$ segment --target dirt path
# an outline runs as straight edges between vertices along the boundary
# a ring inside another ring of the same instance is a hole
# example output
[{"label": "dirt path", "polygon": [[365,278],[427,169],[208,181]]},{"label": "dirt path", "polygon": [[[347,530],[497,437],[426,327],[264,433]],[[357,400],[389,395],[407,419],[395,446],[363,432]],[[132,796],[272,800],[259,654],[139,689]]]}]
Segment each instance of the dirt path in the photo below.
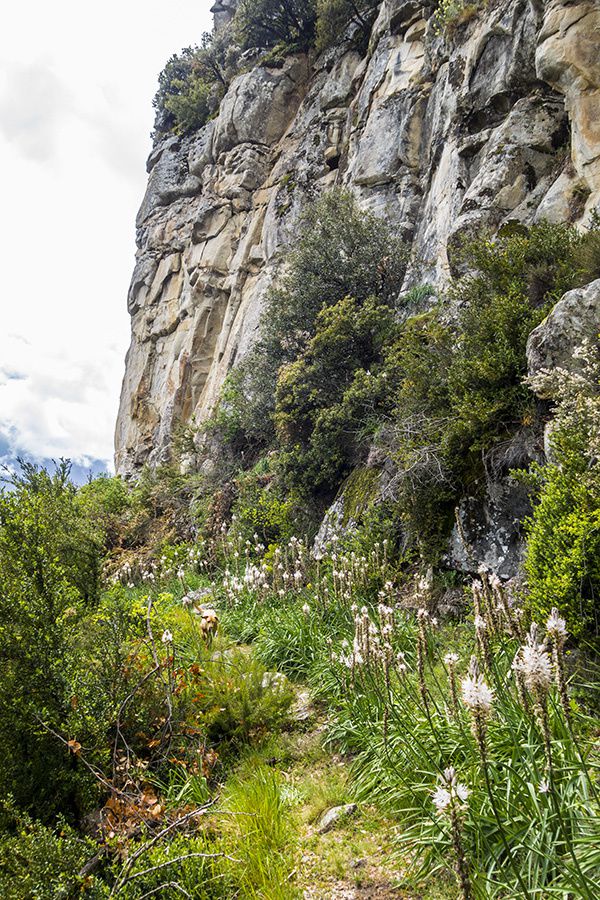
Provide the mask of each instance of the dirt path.
[{"label": "dirt path", "polygon": [[[298,866],[292,880],[305,900],[428,900],[453,900],[457,895],[451,884],[444,886],[437,885],[418,890],[408,884],[409,857],[404,862],[396,840],[399,824],[368,803],[355,803],[351,792],[349,776],[350,761],[328,751],[324,744],[326,725],[324,713],[311,705],[306,691],[300,690],[295,709],[296,728],[287,736],[288,763],[278,767],[285,781],[285,792],[299,824]],[[340,808],[350,811],[340,815],[326,832],[322,832],[324,816],[331,810]]]}]

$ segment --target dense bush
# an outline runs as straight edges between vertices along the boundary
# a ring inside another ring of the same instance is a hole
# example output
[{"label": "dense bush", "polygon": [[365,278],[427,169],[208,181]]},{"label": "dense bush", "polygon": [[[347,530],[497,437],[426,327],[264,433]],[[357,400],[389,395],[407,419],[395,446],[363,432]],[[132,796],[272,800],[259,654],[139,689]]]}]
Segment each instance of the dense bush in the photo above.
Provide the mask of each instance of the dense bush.
[{"label": "dense bush", "polygon": [[316,13],[314,0],[240,0],[236,12],[235,23],[240,36],[243,49],[267,49],[279,44],[304,50],[311,44],[314,34]]},{"label": "dense bush", "polygon": [[600,440],[600,362],[598,356],[597,337],[593,335],[593,342],[583,346],[578,353],[582,368],[582,373],[572,374],[560,369],[541,373],[532,379],[533,385],[558,402],[550,436],[552,455],[550,463],[534,470],[539,490],[539,499],[528,525],[527,553],[525,566],[528,584],[528,603],[535,617],[544,617],[554,605],[559,608],[573,634],[597,640],[600,630],[600,482],[599,460]]},{"label": "dense bush", "polygon": [[21,473],[11,479],[10,490],[0,491],[0,701],[3,711],[0,721],[1,742],[4,749],[0,763],[0,794],[12,793],[18,806],[35,809],[39,817],[49,816],[58,808],[71,815],[80,809],[82,784],[80,769],[45,727],[64,728],[73,713],[72,673],[78,668],[77,651],[72,638],[87,610],[97,602],[100,583],[101,530],[82,513],[66,462],[59,465],[53,474],[24,462]]},{"label": "dense bush", "polygon": [[225,28],[211,34],[205,33],[202,38],[200,47],[188,47],[171,57],[159,77],[159,87],[153,102],[156,112],[155,133],[160,134],[172,130],[182,133],[193,131],[203,126],[216,111],[232,77],[236,74],[239,51],[232,30]]},{"label": "dense bush", "polygon": [[[288,257],[288,268],[268,296],[264,322],[256,349],[230,377],[215,425],[235,452],[255,455],[269,445],[278,450],[277,461],[286,485],[306,498],[328,501],[373,440],[396,470],[385,491],[408,540],[423,557],[435,560],[443,550],[459,497],[482,490],[491,466],[495,477],[528,462],[534,435],[540,426],[537,402],[523,380],[526,373],[525,349],[528,336],[564,291],[591,280],[600,270],[596,230],[581,235],[573,227],[543,223],[530,227],[510,224],[493,239],[481,238],[461,248],[467,274],[453,283],[444,302],[400,325],[393,311],[405,266],[403,244],[378,219],[360,212],[350,194],[334,191],[311,206],[303,219],[298,247]],[[427,286],[417,292],[419,304],[436,304]]]},{"label": "dense bush", "polygon": [[238,527],[247,539],[258,540],[265,545],[285,543],[292,537],[303,517],[302,506],[294,495],[284,490],[277,473],[273,469],[274,458],[268,455],[249,471],[241,473],[236,480],[237,497],[232,509]]},{"label": "dense bush", "polygon": [[95,855],[97,848],[94,842],[81,836],[63,821],[53,830],[41,824],[25,814],[15,809],[10,802],[3,801],[0,811],[0,894],[4,900],[54,900],[72,897],[84,893],[89,900],[108,896],[103,884],[79,874],[85,863]]},{"label": "dense bush", "polygon": [[307,207],[300,221],[294,248],[285,257],[286,268],[267,297],[266,307],[256,348],[238,368],[229,383],[221,412],[221,427],[237,445],[255,452],[273,441],[273,414],[277,373],[282,365],[293,362],[305,350],[315,333],[317,318],[321,310],[350,296],[359,306],[370,297],[376,297],[384,305],[393,306],[401,286],[406,266],[407,247],[391,227],[375,215],[361,211],[351,192],[337,189],[328,192]]},{"label": "dense bush", "polygon": [[460,497],[477,491],[486,479],[482,455],[493,456],[496,474],[527,463],[527,434],[538,418],[535,399],[523,381],[527,370],[525,350],[528,335],[565,291],[590,280],[598,270],[598,256],[593,251],[597,234],[580,235],[573,227],[541,223],[530,228],[511,226],[503,229],[495,239],[479,239],[463,247],[462,255],[470,273],[453,283],[449,298],[455,311],[452,319],[443,308],[408,322],[388,351],[383,370],[395,396],[395,406],[378,439],[397,467],[394,489],[398,502],[398,511],[424,554],[435,558],[442,548],[451,525],[454,506]]},{"label": "dense bush", "polygon": [[381,362],[383,348],[395,330],[394,312],[391,307],[373,296],[362,303],[348,297],[333,306],[325,307],[317,317],[314,336],[296,360],[281,368],[278,379],[274,419],[279,443],[282,449],[281,463],[290,483],[308,495],[334,491],[342,479],[358,461],[357,454],[365,439],[369,414],[375,416],[375,397],[371,383]]}]

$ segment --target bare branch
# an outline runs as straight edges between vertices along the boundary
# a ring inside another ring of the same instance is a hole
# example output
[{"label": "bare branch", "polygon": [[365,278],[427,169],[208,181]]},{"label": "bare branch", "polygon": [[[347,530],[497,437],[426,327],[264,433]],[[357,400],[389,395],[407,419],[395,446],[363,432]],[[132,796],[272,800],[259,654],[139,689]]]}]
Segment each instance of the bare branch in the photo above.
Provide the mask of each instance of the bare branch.
[{"label": "bare branch", "polygon": [[216,802],[216,798],[176,819],[164,828],[132,854],[127,859],[111,891],[109,897],[115,897],[120,891],[130,878],[129,874],[134,864],[140,857],[154,846],[159,841],[172,831],[183,826],[195,818],[204,814]]},{"label": "bare branch", "polygon": [[140,688],[155,674],[160,671],[160,666],[156,666],[151,670],[145,674],[123,701],[118,711],[115,725],[116,729],[115,739],[113,749],[113,777],[116,777],[116,763],[119,739],[121,739],[125,747],[127,758],[127,762],[129,765],[129,759],[132,752],[121,730],[121,718],[126,708]]},{"label": "bare branch", "polygon": [[[102,773],[86,760],[85,756],[79,751],[76,756],[91,773],[105,788],[109,793],[114,794],[122,798],[129,800],[131,796],[117,788],[112,783],[108,781]],[[61,735],[45,723],[40,717],[36,715],[36,719],[42,727],[65,745],[70,752],[73,752],[68,740]]]},{"label": "bare branch", "polygon": [[192,896],[176,882],[166,882],[145,893],[140,897],[140,900],[150,897],[167,888],[172,888],[180,892],[183,896],[192,900]]},{"label": "bare branch", "polygon": [[206,858],[210,859],[219,858],[224,858],[233,862],[239,863],[242,861],[221,852],[211,853],[192,852],[178,856],[164,862],[128,876],[127,883],[129,883],[135,879],[139,878],[177,863],[194,858]]}]

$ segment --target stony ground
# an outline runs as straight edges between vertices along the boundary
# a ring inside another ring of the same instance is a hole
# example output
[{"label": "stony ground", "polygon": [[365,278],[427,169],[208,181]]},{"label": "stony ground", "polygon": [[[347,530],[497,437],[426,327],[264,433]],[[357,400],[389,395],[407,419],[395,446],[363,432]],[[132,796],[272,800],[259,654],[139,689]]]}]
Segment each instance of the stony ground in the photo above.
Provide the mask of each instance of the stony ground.
[{"label": "stony ground", "polygon": [[349,782],[350,760],[329,751],[323,742],[327,726],[323,712],[311,705],[307,692],[300,690],[294,712],[295,728],[286,738],[286,761],[273,761],[285,780],[287,794],[300,823],[297,870],[292,873],[292,880],[301,891],[303,900],[437,900],[454,900],[457,896],[452,880],[416,889],[409,882],[410,859],[399,852],[397,837],[399,824],[371,805],[353,801]]}]

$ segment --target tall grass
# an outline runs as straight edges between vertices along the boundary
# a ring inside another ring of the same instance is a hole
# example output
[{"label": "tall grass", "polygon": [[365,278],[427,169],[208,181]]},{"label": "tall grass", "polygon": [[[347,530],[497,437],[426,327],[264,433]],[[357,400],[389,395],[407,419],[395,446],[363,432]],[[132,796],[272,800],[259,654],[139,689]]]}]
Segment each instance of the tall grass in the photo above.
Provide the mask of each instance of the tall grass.
[{"label": "tall grass", "polygon": [[[381,549],[376,560],[333,551],[331,556],[303,566],[301,577],[281,590],[276,575],[265,567],[257,585],[247,581],[233,593],[230,584],[220,596],[226,615],[245,622],[257,656],[266,664],[307,682],[330,709],[329,743],[352,757],[353,790],[358,800],[375,801],[402,821],[399,841],[413,852],[415,880],[454,866],[463,897],[594,897],[600,877],[600,826],[598,798],[598,755],[592,737],[597,725],[570,698],[564,678],[564,639],[551,631],[542,639],[535,630],[528,638],[518,607],[497,580],[484,573],[473,591],[474,621],[457,628],[440,628],[426,610],[431,601],[422,583],[415,604],[423,607],[418,616],[406,608],[406,591],[391,583]],[[537,682],[522,662],[533,659],[542,668],[542,682]],[[435,804],[441,796],[449,801],[440,809]]]},{"label": "tall grass", "polygon": [[[238,641],[251,641],[255,664],[308,683],[329,709],[328,743],[352,758],[351,790],[357,799],[377,803],[401,822],[398,839],[414,860],[412,876],[417,880],[454,867],[459,892],[465,898],[536,897],[595,898],[600,880],[600,840],[597,720],[587,716],[574,700],[575,691],[565,681],[565,626],[557,612],[544,635],[534,626],[529,632],[517,605],[498,580],[484,572],[473,588],[473,618],[457,627],[440,627],[428,610],[434,606],[428,582],[409,589],[406,579],[395,580],[383,544],[365,554],[333,548],[314,560],[303,542],[293,539],[287,547],[268,551],[223,533],[221,555],[223,570],[213,578],[211,598],[228,630]],[[290,840],[276,777],[262,766],[227,786],[233,816],[229,838],[245,861],[247,896],[292,897],[294,891],[288,880],[290,857],[282,849]],[[245,721],[261,692],[242,650],[244,660],[244,684],[230,721]],[[229,682],[240,687],[226,656],[216,656],[217,666],[229,671],[215,697],[225,698]],[[245,831],[240,824],[249,814],[256,828]],[[207,659],[203,665],[212,672],[216,659]],[[278,887],[260,893],[269,880]]]}]

